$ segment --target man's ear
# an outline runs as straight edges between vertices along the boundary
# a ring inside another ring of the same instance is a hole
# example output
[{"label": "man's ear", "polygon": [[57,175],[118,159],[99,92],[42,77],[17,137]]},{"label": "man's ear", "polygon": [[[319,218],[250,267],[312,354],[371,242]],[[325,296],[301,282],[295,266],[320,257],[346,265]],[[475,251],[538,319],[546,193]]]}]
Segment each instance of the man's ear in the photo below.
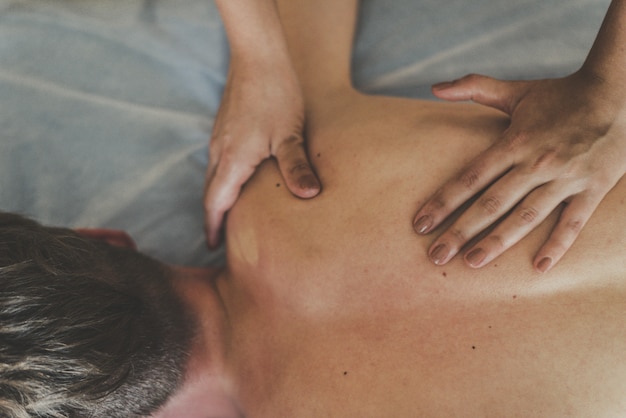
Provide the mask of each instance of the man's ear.
[{"label": "man's ear", "polygon": [[130,248],[136,251],[137,247],[136,244],[129,234],[124,231],[120,230],[93,228],[79,228],[73,230],[82,236],[103,241],[111,245],[119,247]]}]

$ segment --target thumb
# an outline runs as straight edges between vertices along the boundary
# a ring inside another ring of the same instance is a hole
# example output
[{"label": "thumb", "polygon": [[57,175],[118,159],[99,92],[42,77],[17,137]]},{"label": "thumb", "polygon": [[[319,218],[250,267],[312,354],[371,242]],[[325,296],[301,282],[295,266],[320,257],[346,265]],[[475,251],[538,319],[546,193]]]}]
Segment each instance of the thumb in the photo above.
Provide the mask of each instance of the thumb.
[{"label": "thumb", "polygon": [[470,74],[460,79],[450,82],[444,82],[436,84],[432,86],[432,91],[435,96],[441,99],[455,101],[470,100],[477,103],[498,109],[506,113],[511,114],[519,100],[523,96],[527,90],[528,83],[523,81],[505,81],[496,79],[486,76],[474,74]]}]

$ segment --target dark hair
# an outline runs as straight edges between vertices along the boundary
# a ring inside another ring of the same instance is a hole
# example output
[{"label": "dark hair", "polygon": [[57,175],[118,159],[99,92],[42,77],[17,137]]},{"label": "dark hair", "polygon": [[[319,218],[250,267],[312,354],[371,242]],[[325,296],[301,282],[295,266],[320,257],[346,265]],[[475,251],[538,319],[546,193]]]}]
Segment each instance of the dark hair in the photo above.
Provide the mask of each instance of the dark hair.
[{"label": "dark hair", "polygon": [[32,417],[135,417],[149,415],[158,409],[180,384],[188,358],[194,326],[171,286],[168,267],[133,250],[120,248],[81,236],[70,229],[46,227],[20,216],[0,212],[0,416],[13,418]]}]

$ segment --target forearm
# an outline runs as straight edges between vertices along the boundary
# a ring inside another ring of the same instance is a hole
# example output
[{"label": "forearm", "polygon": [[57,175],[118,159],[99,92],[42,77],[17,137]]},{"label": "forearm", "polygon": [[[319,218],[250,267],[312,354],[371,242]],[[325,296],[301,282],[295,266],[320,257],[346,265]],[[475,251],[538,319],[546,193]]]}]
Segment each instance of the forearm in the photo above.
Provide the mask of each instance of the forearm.
[{"label": "forearm", "polygon": [[305,100],[309,101],[315,96],[320,96],[330,89],[342,88],[351,86],[350,64],[354,30],[356,21],[357,0],[277,0],[280,16],[284,29],[292,61],[304,90]]},{"label": "forearm", "polygon": [[283,31],[276,7],[275,0],[215,0],[225,27],[231,51],[231,60],[244,63],[265,62],[273,62],[275,66],[282,65],[289,65],[289,58]]},{"label": "forearm", "polygon": [[613,91],[618,90],[621,94],[626,95],[626,0],[613,0],[609,8],[595,41],[585,62],[582,69],[611,86]]},{"label": "forearm", "polygon": [[295,196],[306,199],[316,196],[322,189],[308,157],[303,134],[305,119],[305,112],[302,90],[291,61],[277,8],[274,0],[216,0],[228,36],[231,51],[228,75],[211,136],[204,201],[208,243],[214,249],[220,241],[220,233],[226,214],[234,205],[244,184],[249,180],[258,165],[267,158],[274,157],[288,190]]}]

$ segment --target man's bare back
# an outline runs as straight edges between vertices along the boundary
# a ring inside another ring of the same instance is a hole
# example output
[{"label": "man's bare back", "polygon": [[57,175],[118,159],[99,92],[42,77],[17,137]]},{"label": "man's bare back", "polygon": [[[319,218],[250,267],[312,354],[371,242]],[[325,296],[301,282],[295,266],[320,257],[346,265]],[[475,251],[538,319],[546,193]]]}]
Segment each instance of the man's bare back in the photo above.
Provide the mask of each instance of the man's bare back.
[{"label": "man's bare back", "polygon": [[458,259],[445,267],[435,267],[425,256],[430,239],[414,235],[410,221],[417,200],[433,192],[434,186],[495,140],[508,121],[493,112],[481,107],[366,96],[347,92],[338,94],[309,126],[309,149],[325,189],[316,200],[304,202],[290,196],[273,162],[265,164],[245,189],[228,221],[228,272],[219,283],[233,327],[231,338],[233,374],[239,376],[242,407],[251,417],[512,416],[618,416],[626,412],[626,257],[625,182],[621,182],[603,203],[565,259],[549,274],[541,275],[532,269],[530,259],[554,222],[554,218],[487,268],[472,270]]},{"label": "man's bare back", "polygon": [[275,162],[265,162],[245,187],[227,222],[227,269],[216,282],[231,327],[225,340],[226,366],[243,413],[248,417],[408,417],[621,416],[626,414],[626,319],[626,216],[626,182],[622,181],[604,201],[564,259],[546,275],[532,269],[531,259],[553,226],[557,214],[489,266],[472,271],[459,259],[439,268],[426,259],[426,250],[434,237],[418,237],[411,226],[415,208],[442,182],[499,137],[509,122],[500,113],[474,105],[441,103],[360,95],[350,87],[350,52],[356,4],[353,0],[279,0],[279,9],[307,105],[307,149],[325,189],[312,201],[298,200],[285,188]]}]

